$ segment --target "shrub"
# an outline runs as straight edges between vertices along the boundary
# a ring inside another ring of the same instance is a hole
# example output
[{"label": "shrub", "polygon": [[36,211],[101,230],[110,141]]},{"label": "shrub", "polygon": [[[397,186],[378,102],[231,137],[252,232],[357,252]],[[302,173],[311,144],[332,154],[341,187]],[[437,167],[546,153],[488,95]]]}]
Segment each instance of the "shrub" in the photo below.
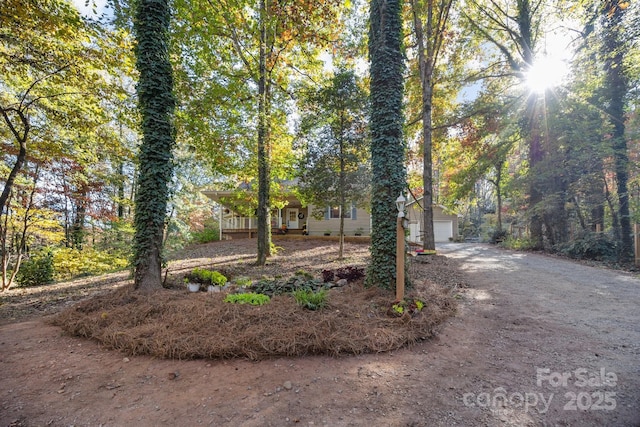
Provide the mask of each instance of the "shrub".
[{"label": "shrub", "polygon": [[24,287],[45,285],[54,282],[54,265],[53,254],[49,251],[44,251],[30,257],[22,262],[21,266],[16,276],[16,281],[18,285]]},{"label": "shrub", "polygon": [[334,272],[331,270],[322,270],[322,274],[323,280],[325,283],[330,282],[334,279]]},{"label": "shrub", "polygon": [[357,280],[365,276],[364,268],[349,266],[344,267],[336,269],[336,276],[341,279],[345,279],[350,282]]},{"label": "shrub", "polygon": [[503,246],[504,246],[510,249],[516,250],[525,251],[533,249],[536,245],[531,238],[525,237],[527,238],[507,238],[507,240],[503,242]]},{"label": "shrub", "polygon": [[127,268],[129,261],[125,254],[115,251],[113,252],[96,250],[92,248],[86,248],[81,251],[76,249],[66,248],[62,248],[53,251],[53,259],[55,275],[55,280],[61,280],[70,279],[75,277],[97,275],[109,272],[118,271]]},{"label": "shrub", "polygon": [[296,277],[297,276],[301,276],[307,279],[312,279],[313,277],[314,276],[310,273],[302,269],[295,272]]},{"label": "shrub", "polygon": [[270,296],[258,293],[241,293],[239,294],[230,294],[225,297],[224,302],[231,303],[245,304],[258,305],[264,305],[270,301]]},{"label": "shrub", "polygon": [[556,245],[553,249],[562,254],[571,258],[605,261],[609,261],[617,259],[618,253],[618,247],[615,240],[605,233],[599,233],[589,232],[578,236],[570,242]]},{"label": "shrub", "polygon": [[495,230],[492,234],[490,239],[490,243],[495,244],[504,242],[507,238],[508,237],[508,233],[507,231],[502,229],[503,230]]},{"label": "shrub", "polygon": [[227,281],[227,277],[221,273],[217,271],[213,271],[200,268],[196,268],[189,274],[187,274],[185,278],[189,281],[195,283],[200,283],[206,285],[213,284],[211,285],[224,286]]},{"label": "shrub", "polygon": [[206,228],[200,231],[195,231],[191,232],[191,241],[194,243],[202,244],[220,240],[219,239],[219,230],[217,229]]},{"label": "shrub", "polygon": [[247,277],[239,277],[234,280],[234,281],[237,286],[243,287],[247,287],[251,285],[252,283],[251,279]]},{"label": "shrub", "polygon": [[210,280],[212,284],[220,286],[224,286],[227,281],[227,279],[224,275],[217,271],[213,271],[210,275]]},{"label": "shrub", "polygon": [[317,310],[326,306],[327,301],[327,291],[323,289],[317,292],[301,289],[294,292],[293,295],[295,299],[297,304],[301,306],[310,310]]},{"label": "shrub", "polygon": [[357,280],[365,276],[364,268],[351,266],[347,266],[336,269],[335,271],[331,270],[323,270],[322,273],[324,283],[333,281],[336,276],[339,279],[344,279],[350,282]]},{"label": "shrub", "polygon": [[314,279],[309,279],[304,276],[298,275],[285,280],[279,279],[273,280],[261,279],[250,287],[256,292],[268,295],[277,295],[289,293],[292,293],[298,290],[305,290],[314,291],[323,288],[323,284]]}]

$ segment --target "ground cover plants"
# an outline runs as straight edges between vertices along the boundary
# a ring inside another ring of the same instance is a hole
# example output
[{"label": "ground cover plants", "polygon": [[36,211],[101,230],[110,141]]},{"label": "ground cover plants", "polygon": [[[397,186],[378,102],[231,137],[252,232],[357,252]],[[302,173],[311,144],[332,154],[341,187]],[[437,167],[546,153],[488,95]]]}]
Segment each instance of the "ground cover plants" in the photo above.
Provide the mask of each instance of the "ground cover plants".
[{"label": "ground cover plants", "polygon": [[[456,264],[442,256],[432,256],[428,262],[421,260],[408,266],[414,287],[407,292],[407,300],[424,302],[424,306],[409,317],[398,317],[387,313],[394,300],[393,292],[375,288],[364,288],[362,277],[334,287],[323,281],[323,270],[350,272],[350,277],[358,276],[355,271],[363,271],[368,261],[367,245],[346,244],[348,258],[338,262],[332,242],[281,241],[282,250],[263,267],[255,267],[254,241],[233,243],[217,242],[192,248],[170,263],[166,289],[153,293],[135,292],[129,283],[81,302],[57,315],[53,321],[69,333],[97,340],[108,348],[118,349],[128,355],[151,355],[156,357],[182,359],[205,358],[248,358],[254,360],[270,357],[321,354],[334,356],[394,350],[431,337],[439,323],[455,312],[455,291],[464,281],[449,272]],[[220,271],[233,283],[235,277],[241,278],[245,286],[231,285],[228,291],[217,293],[187,293],[181,279],[196,268]],[[269,295],[270,302],[260,305],[251,304],[257,294]],[[231,299],[246,300],[247,304],[224,302]]]}]

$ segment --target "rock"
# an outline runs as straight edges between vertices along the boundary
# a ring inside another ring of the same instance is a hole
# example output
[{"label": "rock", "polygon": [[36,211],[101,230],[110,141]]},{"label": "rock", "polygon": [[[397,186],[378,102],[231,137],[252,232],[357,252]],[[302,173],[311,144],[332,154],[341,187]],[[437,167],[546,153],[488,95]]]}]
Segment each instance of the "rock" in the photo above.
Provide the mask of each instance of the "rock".
[{"label": "rock", "polygon": [[283,385],[283,386],[286,390],[290,390],[292,389],[292,385],[291,381],[285,381]]},{"label": "rock", "polygon": [[336,286],[340,286],[341,287],[347,285],[348,281],[345,279],[341,279],[336,282]]}]

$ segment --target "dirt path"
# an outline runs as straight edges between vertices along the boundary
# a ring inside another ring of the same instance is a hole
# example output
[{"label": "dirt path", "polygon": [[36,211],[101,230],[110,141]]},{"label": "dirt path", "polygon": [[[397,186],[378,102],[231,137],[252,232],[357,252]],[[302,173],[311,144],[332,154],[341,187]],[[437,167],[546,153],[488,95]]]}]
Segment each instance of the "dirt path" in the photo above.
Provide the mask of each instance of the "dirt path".
[{"label": "dirt path", "polygon": [[60,331],[37,320],[0,325],[0,426],[130,426],[197,426],[321,426],[640,426],[640,281],[629,274],[588,267],[550,257],[504,251],[489,246],[452,244],[441,247],[439,252],[460,259],[471,278],[472,288],[462,290],[459,315],[447,322],[436,339],[399,352],[337,359],[318,357],[261,361],[168,361],[142,357],[129,359],[89,341],[61,336]]}]

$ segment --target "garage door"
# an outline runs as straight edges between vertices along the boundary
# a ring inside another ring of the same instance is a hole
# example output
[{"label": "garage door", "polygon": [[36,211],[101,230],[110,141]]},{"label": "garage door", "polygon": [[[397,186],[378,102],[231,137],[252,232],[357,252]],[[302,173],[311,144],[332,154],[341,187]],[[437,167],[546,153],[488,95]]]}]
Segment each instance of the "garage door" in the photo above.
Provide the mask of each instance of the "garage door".
[{"label": "garage door", "polygon": [[433,220],[434,230],[434,238],[435,242],[448,242],[450,237],[453,237],[453,221],[447,220]]}]

